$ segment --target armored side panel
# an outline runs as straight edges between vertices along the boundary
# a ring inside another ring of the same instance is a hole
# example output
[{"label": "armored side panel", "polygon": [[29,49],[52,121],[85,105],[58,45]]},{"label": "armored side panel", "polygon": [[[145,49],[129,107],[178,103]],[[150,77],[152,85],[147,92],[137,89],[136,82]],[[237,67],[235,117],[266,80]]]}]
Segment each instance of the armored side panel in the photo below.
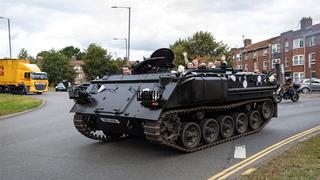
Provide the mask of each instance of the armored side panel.
[{"label": "armored side panel", "polygon": [[[99,116],[104,117],[126,119],[144,119],[158,120],[163,108],[151,108],[143,106],[140,101],[137,101],[137,93],[143,90],[153,91],[158,92],[160,87],[159,80],[161,75],[169,75],[165,73],[166,74],[151,74],[131,75],[127,76],[123,75],[116,75],[108,76],[100,80],[94,81],[92,83],[87,89],[87,93],[90,94],[89,101],[88,103],[76,103],[74,107],[71,110],[71,112],[99,115]],[[177,83],[177,79],[173,79],[165,88],[162,93],[163,99],[168,99],[174,90]],[[173,78],[175,76],[168,74]]]}]

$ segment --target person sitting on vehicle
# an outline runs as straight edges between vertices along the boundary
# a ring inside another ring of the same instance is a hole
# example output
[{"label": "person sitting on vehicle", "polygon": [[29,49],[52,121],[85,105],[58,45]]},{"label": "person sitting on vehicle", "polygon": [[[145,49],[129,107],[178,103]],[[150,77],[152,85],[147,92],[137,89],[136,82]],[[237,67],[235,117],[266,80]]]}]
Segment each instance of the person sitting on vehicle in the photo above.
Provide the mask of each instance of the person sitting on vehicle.
[{"label": "person sitting on vehicle", "polygon": [[193,66],[194,68],[198,68],[199,67],[199,63],[198,59],[194,59],[192,60]]},{"label": "person sitting on vehicle", "polygon": [[188,62],[187,65],[187,69],[193,69],[194,67],[193,63],[192,62]]},{"label": "person sitting on vehicle", "polygon": [[206,69],[207,65],[205,61],[201,61],[201,62],[198,68],[202,69]]},{"label": "person sitting on vehicle", "polygon": [[282,85],[281,88],[283,91],[284,89],[284,94],[289,96],[293,96],[294,92],[293,87],[293,83],[291,78],[286,78],[285,82],[286,83]]},{"label": "person sitting on vehicle", "polygon": [[208,68],[215,68],[216,67],[213,62],[209,61],[208,64]]},{"label": "person sitting on vehicle", "polygon": [[124,66],[122,69],[123,74],[126,75],[130,75],[131,73],[131,71],[128,66]]}]

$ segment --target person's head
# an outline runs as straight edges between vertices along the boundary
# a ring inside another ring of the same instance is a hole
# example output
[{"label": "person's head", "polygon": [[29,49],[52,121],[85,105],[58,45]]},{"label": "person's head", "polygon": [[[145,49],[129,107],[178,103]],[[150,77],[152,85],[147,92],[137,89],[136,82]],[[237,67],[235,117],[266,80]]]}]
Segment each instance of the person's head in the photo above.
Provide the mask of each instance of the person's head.
[{"label": "person's head", "polygon": [[198,68],[199,67],[199,63],[197,59],[196,59],[192,60],[192,61],[194,68]]},{"label": "person's head", "polygon": [[131,74],[131,72],[128,66],[124,66],[122,69],[123,74],[126,75],[127,75]]},{"label": "person's head", "polygon": [[220,61],[215,61],[214,64],[216,66],[220,66],[221,65]]},{"label": "person's head", "polygon": [[199,67],[204,68],[207,66],[206,63],[207,62],[202,61],[199,66]]},{"label": "person's head", "polygon": [[208,61],[208,68],[214,68],[214,63],[210,61],[209,63]]},{"label": "person's head", "polygon": [[286,79],[285,77],[285,82],[287,83],[291,83],[292,81],[291,77],[287,77]]},{"label": "person's head", "polygon": [[187,68],[190,69],[194,68],[194,66],[192,62],[188,62],[190,63],[187,63]]}]

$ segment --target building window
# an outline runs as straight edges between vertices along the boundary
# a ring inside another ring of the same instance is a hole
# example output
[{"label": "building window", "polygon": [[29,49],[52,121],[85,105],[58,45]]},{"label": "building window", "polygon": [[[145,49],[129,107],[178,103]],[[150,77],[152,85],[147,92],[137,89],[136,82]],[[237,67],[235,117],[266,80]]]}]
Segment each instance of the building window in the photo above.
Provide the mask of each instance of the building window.
[{"label": "building window", "polygon": [[254,70],[255,72],[258,68],[257,62],[254,62]]},{"label": "building window", "polygon": [[294,39],[293,42],[293,49],[300,48],[304,47],[304,42],[302,38],[297,38],[299,39]]},{"label": "building window", "polygon": [[256,58],[257,56],[257,51],[253,51],[253,58]]},{"label": "building window", "polygon": [[245,58],[243,59],[248,60],[248,53],[245,53]]},{"label": "building window", "polygon": [[241,54],[237,54],[236,57],[236,61],[241,61]]},{"label": "building window", "polygon": [[266,56],[268,52],[268,49],[264,49],[263,52],[263,56]]},{"label": "building window", "polygon": [[272,68],[276,68],[276,64],[280,63],[280,59],[272,59]]},{"label": "building window", "polygon": [[248,64],[245,64],[245,71],[248,71]]},{"label": "building window", "polygon": [[297,56],[293,56],[293,66],[302,65],[304,65],[304,59],[303,55],[295,55]]},{"label": "building window", "polygon": [[237,64],[236,69],[241,70],[242,69],[242,65],[238,65]]},{"label": "building window", "polygon": [[308,38],[308,46],[312,46],[316,45],[315,42],[315,36],[310,36],[312,37]]},{"label": "building window", "polygon": [[284,66],[287,67],[289,66],[289,58],[286,57],[285,59]]},{"label": "building window", "polygon": [[287,41],[285,41],[285,52],[288,52],[289,50],[289,42]]},{"label": "building window", "polygon": [[263,61],[263,69],[267,69],[267,61]]},{"label": "building window", "polygon": [[272,47],[272,53],[280,53],[280,44],[273,44]]},{"label": "building window", "polygon": [[305,78],[304,73],[305,72],[294,72],[293,74],[293,78],[294,82],[296,82],[300,80]]},{"label": "building window", "polygon": [[309,55],[309,59],[308,57],[309,60],[309,63],[314,64],[316,63],[316,53],[312,52],[314,53],[310,53]]}]

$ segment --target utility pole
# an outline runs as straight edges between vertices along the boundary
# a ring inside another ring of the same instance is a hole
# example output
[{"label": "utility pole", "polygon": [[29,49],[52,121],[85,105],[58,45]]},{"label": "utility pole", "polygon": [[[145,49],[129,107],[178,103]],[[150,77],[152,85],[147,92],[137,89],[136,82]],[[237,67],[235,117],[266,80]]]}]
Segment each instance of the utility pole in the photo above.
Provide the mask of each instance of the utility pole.
[{"label": "utility pole", "polygon": [[6,17],[0,17],[0,19],[7,19],[8,27],[9,41],[9,47],[10,59],[12,59],[12,55],[11,40],[11,32],[10,23],[10,19]]}]

